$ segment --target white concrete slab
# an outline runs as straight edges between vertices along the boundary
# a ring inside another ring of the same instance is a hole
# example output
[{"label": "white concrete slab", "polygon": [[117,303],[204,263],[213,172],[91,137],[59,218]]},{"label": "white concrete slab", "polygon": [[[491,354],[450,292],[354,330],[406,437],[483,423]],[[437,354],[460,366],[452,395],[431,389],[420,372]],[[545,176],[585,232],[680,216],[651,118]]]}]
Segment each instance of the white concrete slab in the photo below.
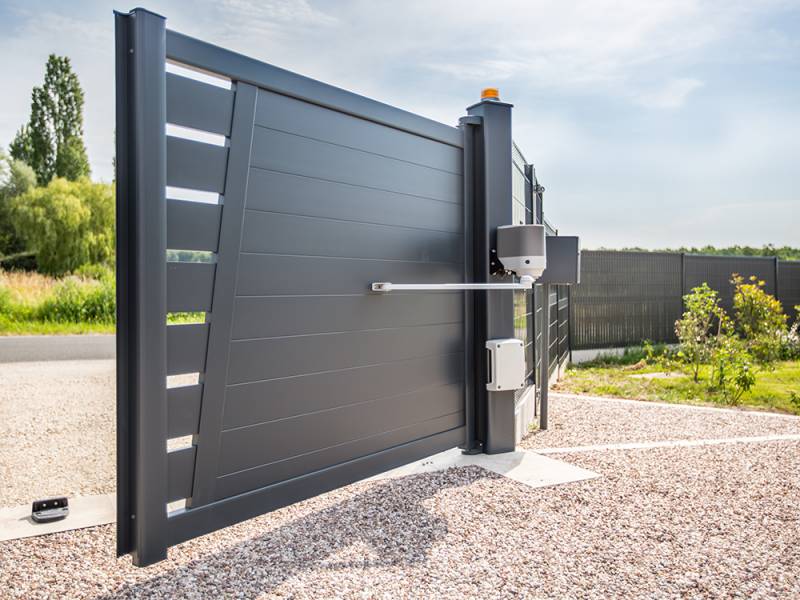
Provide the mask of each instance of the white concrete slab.
[{"label": "white concrete slab", "polygon": [[546,457],[529,450],[519,450],[512,452],[490,455],[485,454],[463,455],[460,449],[455,448],[374,476],[367,480],[379,480],[442,470],[453,467],[477,466],[520,482],[534,488],[551,486],[597,478],[599,474],[570,464],[566,462]]},{"label": "white concrete slab", "polygon": [[20,506],[0,509],[0,541],[37,536],[101,525],[116,522],[116,503],[115,494],[101,495],[69,498],[69,514],[65,519],[49,523],[36,523],[30,518],[31,504]]}]

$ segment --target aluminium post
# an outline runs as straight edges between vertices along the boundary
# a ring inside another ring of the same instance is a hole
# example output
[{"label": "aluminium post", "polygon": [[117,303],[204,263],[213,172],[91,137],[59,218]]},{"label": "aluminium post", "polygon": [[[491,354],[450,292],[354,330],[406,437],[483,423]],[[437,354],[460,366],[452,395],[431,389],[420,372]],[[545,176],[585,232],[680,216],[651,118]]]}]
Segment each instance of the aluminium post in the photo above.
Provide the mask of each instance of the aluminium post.
[{"label": "aluminium post", "polygon": [[542,348],[540,370],[540,421],[539,426],[542,431],[548,429],[549,409],[549,364],[550,360],[549,356],[550,338],[550,284],[546,283],[542,285],[543,298],[542,313],[543,326],[542,335]]},{"label": "aluminium post", "polygon": [[115,13],[116,35],[117,236],[117,274],[118,330],[117,343],[119,451],[118,462],[118,554],[132,553],[135,565],[145,566],[167,558],[167,549],[166,358],[166,34],[165,18],[139,7],[129,13]]},{"label": "aluminium post", "polygon": [[[475,281],[499,283],[509,278],[492,274],[492,250],[496,250],[496,227],[513,224],[512,195],[512,165],[511,104],[493,100],[484,100],[466,109],[469,116],[481,116],[480,139],[474,165],[480,176],[475,189]],[[476,402],[485,406],[485,427],[484,452],[491,454],[515,450],[515,391],[488,392],[484,384],[487,380],[485,342],[491,338],[514,338],[514,297],[506,291],[487,291],[483,296],[483,301],[475,304],[476,317],[483,322],[484,330],[475,334],[475,353],[482,359],[475,362],[481,372],[475,390]]]}]

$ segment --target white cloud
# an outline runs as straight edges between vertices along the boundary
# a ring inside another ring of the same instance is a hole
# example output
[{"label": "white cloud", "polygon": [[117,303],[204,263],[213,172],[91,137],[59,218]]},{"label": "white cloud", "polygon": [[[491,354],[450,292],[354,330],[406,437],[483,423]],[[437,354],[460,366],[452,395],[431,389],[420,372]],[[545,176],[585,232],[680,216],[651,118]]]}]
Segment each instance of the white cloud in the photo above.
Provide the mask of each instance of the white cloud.
[{"label": "white cloud", "polygon": [[670,81],[656,89],[640,93],[635,99],[637,103],[647,108],[666,109],[673,109],[682,107],[686,100],[691,93],[704,85],[702,81],[691,78],[679,78]]}]

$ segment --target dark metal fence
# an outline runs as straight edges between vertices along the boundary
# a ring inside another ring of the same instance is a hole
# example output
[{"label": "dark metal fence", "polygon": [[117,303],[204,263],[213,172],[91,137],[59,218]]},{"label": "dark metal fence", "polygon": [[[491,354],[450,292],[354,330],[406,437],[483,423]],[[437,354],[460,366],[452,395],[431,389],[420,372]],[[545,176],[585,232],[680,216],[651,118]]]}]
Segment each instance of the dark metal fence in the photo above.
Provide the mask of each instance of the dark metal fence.
[{"label": "dark metal fence", "polygon": [[800,262],[782,261],[772,257],[711,256],[648,252],[584,251],[581,256],[581,283],[571,289],[570,328],[571,348],[586,349],[626,346],[647,341],[675,343],[674,323],[682,314],[682,295],[705,282],[719,292],[722,306],[729,312],[732,307],[733,290],[730,280],[734,272],[746,278],[754,276],[765,283],[764,290],[778,297],[791,320],[795,318],[794,306],[800,303]]}]

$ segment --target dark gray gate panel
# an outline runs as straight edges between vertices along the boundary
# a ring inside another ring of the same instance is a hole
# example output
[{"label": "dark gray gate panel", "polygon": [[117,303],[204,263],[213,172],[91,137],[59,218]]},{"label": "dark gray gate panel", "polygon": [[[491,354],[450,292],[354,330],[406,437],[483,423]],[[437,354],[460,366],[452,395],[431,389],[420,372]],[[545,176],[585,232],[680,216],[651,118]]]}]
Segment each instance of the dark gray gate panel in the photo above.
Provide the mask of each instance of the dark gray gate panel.
[{"label": "dark gray gate panel", "polygon": [[460,263],[463,251],[457,246],[461,239],[461,234],[418,229],[312,217],[248,211],[242,242],[242,252],[269,254],[305,255],[351,258],[373,258],[394,260]]},{"label": "dark gray gate panel", "polygon": [[222,193],[224,189],[225,178],[228,154],[228,148],[201,142],[175,137],[167,136],[167,185],[170,186],[210,192]]},{"label": "dark gray gate panel", "polygon": [[167,390],[168,425],[167,438],[175,438],[197,434],[199,430],[200,407],[203,387],[201,384],[196,384],[172,388]]},{"label": "dark gray gate panel", "polygon": [[[303,454],[221,476],[218,481],[217,494],[221,499],[301,476],[306,473],[327,469],[333,460],[337,465],[384,450],[437,435],[444,431],[460,431],[463,427],[463,415],[457,411],[450,414],[405,425],[389,431],[372,434],[351,442],[344,442],[316,450],[305,450]],[[414,399],[423,403],[434,397],[438,399],[449,392],[452,398],[457,399],[459,404],[463,406],[463,391],[444,388],[416,394]],[[245,439],[238,440],[239,447],[224,446],[224,450],[238,451],[249,440]],[[305,430],[310,424],[303,422],[291,429],[295,431]],[[464,440],[457,440],[442,448],[453,448]],[[283,431],[279,427],[272,430]],[[284,435],[279,439],[287,439]]]},{"label": "dark gray gate panel", "polygon": [[462,231],[462,205],[448,202],[432,202],[428,199],[392,192],[308,178],[297,175],[254,169],[250,174],[247,203],[248,211],[263,211],[360,222],[456,233]]},{"label": "dark gray gate panel", "polygon": [[214,291],[213,310],[209,334],[207,370],[205,376],[198,442],[198,457],[193,489],[188,503],[192,508],[209,502],[214,493],[219,447],[219,440],[227,373],[229,368],[230,336],[232,324],[233,298],[237,275],[244,209],[252,147],[254,118],[258,91],[252,86],[240,82],[236,88],[230,143],[230,154],[226,179],[217,264],[217,274]]},{"label": "dark gray gate panel", "polygon": [[331,334],[290,336],[274,338],[235,341],[231,345],[231,363],[229,367],[228,382],[232,384],[258,380],[335,370],[410,359],[416,357],[449,354],[462,348],[463,324],[455,324],[370,330]]},{"label": "dark gray gate panel", "polygon": [[[145,141],[157,141],[156,161],[136,162],[124,153],[141,141],[124,127],[143,107],[118,105],[122,126],[120,192],[135,208],[121,204],[123,217],[146,206],[151,223],[133,222],[131,236],[149,243],[146,263],[132,261],[126,252],[140,247],[121,233],[121,290],[148,283],[159,300],[148,305],[140,322],[141,297],[122,297],[120,319],[123,337],[135,338],[144,324],[153,335],[145,342],[161,345],[161,351],[145,355],[148,345],[122,344],[120,401],[122,437],[130,414],[148,435],[120,443],[121,478],[133,466],[153,472],[132,471],[119,489],[129,497],[126,483],[137,486],[149,509],[136,523],[150,538],[130,535],[130,528],[120,527],[120,552],[137,550],[137,565],[161,559],[170,545],[458,444],[464,440],[465,308],[462,294],[439,292],[385,296],[368,292],[372,280],[459,282],[465,280],[462,132],[165,30],[160,17],[141,10],[119,17],[120,80],[127,85],[131,52],[123,34],[146,24],[157,41],[155,54],[132,48],[132,55],[148,62],[157,81]],[[163,72],[166,59],[231,79],[230,91]],[[218,205],[164,198],[166,186],[219,194]],[[165,123],[227,136],[220,146],[183,139],[177,127],[166,137]],[[201,250],[213,253],[208,263],[166,262],[167,250]],[[166,312],[205,311],[205,324],[166,325]],[[145,199],[126,185],[129,168],[146,180],[151,194]],[[198,382],[178,387],[166,376],[196,374]],[[153,370],[141,370],[127,350],[141,353]],[[167,513],[167,502],[186,499],[186,508]],[[192,445],[174,450],[174,439],[191,435]],[[146,378],[147,387],[135,387],[127,372]],[[121,517],[132,514],[123,499]]]},{"label": "dark gray gate panel", "polygon": [[326,181],[331,181],[447,202],[460,203],[462,180],[460,175],[349,148],[302,137],[288,133],[257,127],[254,133],[252,166],[257,168],[300,175]]},{"label": "dark gray gate panel", "polygon": [[381,127],[370,121],[339,112],[333,112],[315,104],[297,101],[284,95],[260,90],[255,124],[265,128],[288,133],[335,145],[354,149],[423,166],[427,169],[432,168],[459,175],[462,171],[462,156],[460,150],[456,147],[440,143],[411,133],[399,132],[394,128]]},{"label": "dark gray gate panel", "polygon": [[235,303],[232,339],[237,340],[318,333],[334,333],[370,329],[414,327],[440,324],[463,323],[463,298],[460,293],[444,292],[409,298],[408,294],[388,295],[381,304],[377,304],[368,296],[275,296],[237,297]]},{"label": "dark gray gate panel", "polygon": [[168,479],[167,502],[172,502],[190,497],[192,493],[192,484],[196,453],[196,448],[193,446],[169,452],[167,455],[168,459]]},{"label": "dark gray gate panel", "polygon": [[[443,283],[463,281],[462,266],[455,263],[442,263],[319,257],[243,254],[240,258],[239,276],[237,283],[237,296],[308,295],[327,295],[364,294],[362,281],[412,281],[422,283]],[[336,273],[336,277],[331,277],[331,273]]]},{"label": "dark gray gate panel", "polygon": [[166,359],[167,375],[172,375],[203,372],[205,368],[208,336],[208,324],[187,324],[185,325],[171,325],[166,327],[167,335],[167,354]]},{"label": "dark gray gate panel", "polygon": [[180,200],[167,199],[167,244],[170,249],[204,251],[217,252],[218,246],[221,212],[221,206],[214,204],[205,204]]},{"label": "dark gray gate panel", "polygon": [[[431,387],[398,396],[382,397],[361,403],[338,406],[334,409],[263,423],[258,423],[223,431],[218,476],[248,481],[247,487],[222,493],[220,497],[263,486],[285,478],[355,458],[381,448],[375,448],[376,438],[405,429],[403,439],[392,444],[408,442],[420,437],[417,427],[438,419],[447,419],[450,424],[447,429],[463,425],[463,400],[461,382],[449,385]],[[276,470],[279,475],[273,478],[266,475]],[[335,457],[330,454],[334,449],[338,453]]]},{"label": "dark gray gate panel", "polygon": [[342,398],[347,398],[354,405],[380,398],[401,396],[421,389],[432,388],[460,382],[463,377],[463,367],[460,351],[452,354],[401,361],[305,375],[298,377],[281,378],[228,386],[227,390],[223,426],[225,430],[244,426],[330,410],[340,405]]},{"label": "dark gray gate panel", "polygon": [[220,87],[208,85],[183,77],[168,72],[166,76],[167,110],[167,121],[173,124],[194,129],[228,136],[230,132],[233,108],[234,92]]},{"label": "dark gray gate panel", "polygon": [[167,265],[167,313],[181,312],[210,311],[212,298],[216,265],[209,263],[196,263],[172,262]]}]

